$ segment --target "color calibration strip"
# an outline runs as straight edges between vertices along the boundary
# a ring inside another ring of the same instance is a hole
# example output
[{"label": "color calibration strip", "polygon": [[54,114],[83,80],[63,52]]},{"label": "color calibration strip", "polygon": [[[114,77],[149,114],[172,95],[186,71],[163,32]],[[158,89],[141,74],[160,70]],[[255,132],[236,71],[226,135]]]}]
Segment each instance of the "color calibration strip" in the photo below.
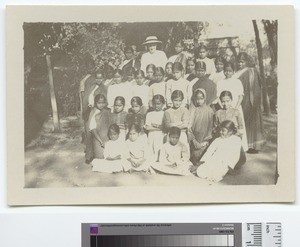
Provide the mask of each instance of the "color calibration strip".
[{"label": "color calibration strip", "polygon": [[107,236],[101,236],[91,236],[90,243],[90,247],[105,247],[103,246],[112,247],[191,247],[195,246],[200,247],[234,247],[234,235],[129,235]]},{"label": "color calibration strip", "polygon": [[281,222],[232,223],[228,222],[226,223],[122,223],[82,223],[82,247],[282,247]]}]

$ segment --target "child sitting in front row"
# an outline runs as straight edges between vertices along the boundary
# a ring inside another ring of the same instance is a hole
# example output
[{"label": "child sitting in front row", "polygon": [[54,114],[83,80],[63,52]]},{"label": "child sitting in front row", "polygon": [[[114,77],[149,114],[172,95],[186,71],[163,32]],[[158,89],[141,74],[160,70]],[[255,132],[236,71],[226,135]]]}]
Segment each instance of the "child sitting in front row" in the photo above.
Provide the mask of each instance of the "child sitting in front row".
[{"label": "child sitting in front row", "polygon": [[189,160],[190,156],[187,148],[184,144],[179,141],[181,133],[180,129],[176,127],[171,127],[169,131],[169,141],[162,146],[159,157],[159,162],[153,163],[152,168],[163,173],[177,175],[191,175],[189,170],[192,166],[192,164]]},{"label": "child sitting in front row", "polygon": [[221,181],[230,169],[234,169],[240,158],[240,154],[242,143],[240,137],[235,135],[236,131],[235,125],[232,121],[226,120],[220,124],[220,137],[215,139],[209,147],[206,152],[201,159],[199,163],[200,165],[196,171],[198,177],[206,179],[210,181],[217,182]]},{"label": "child sitting in front row", "polygon": [[152,170],[150,166],[150,154],[146,135],[141,135],[141,130],[140,126],[136,124],[132,124],[129,128],[128,138],[126,142],[126,153],[127,153],[126,157],[129,162],[130,162],[131,166],[131,171],[141,171],[148,172],[152,173]]},{"label": "child sitting in front row", "polygon": [[131,167],[130,161],[126,160],[126,155],[125,151],[126,149],[125,144],[125,140],[120,138],[119,139],[120,130],[117,124],[112,124],[109,128],[108,133],[109,141],[105,143],[104,155],[104,159],[95,159],[92,163],[93,168],[92,170],[94,171],[106,173],[127,172]]}]

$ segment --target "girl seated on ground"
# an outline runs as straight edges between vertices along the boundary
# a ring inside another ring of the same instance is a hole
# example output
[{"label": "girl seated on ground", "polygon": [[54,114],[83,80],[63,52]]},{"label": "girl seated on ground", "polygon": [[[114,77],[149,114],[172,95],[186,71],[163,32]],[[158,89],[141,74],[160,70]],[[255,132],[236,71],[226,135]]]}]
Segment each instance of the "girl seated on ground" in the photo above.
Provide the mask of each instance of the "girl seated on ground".
[{"label": "girl seated on ground", "polygon": [[216,138],[211,144],[199,162],[200,166],[196,169],[197,176],[214,182],[218,182],[222,180],[229,170],[234,169],[240,158],[240,153],[242,145],[241,139],[235,135],[236,131],[235,125],[232,121],[226,120],[220,124],[220,137]]},{"label": "girl seated on ground", "polygon": [[151,164],[149,148],[146,135],[141,135],[141,130],[140,126],[136,124],[132,124],[129,128],[128,138],[126,141],[126,157],[129,162],[130,162],[131,166],[130,172],[131,171],[141,171],[148,172],[152,173],[152,170],[150,166]]},{"label": "girl seated on ground", "polygon": [[190,156],[187,148],[184,144],[179,141],[181,133],[180,129],[176,127],[171,127],[169,131],[169,141],[163,145],[160,151],[159,158],[159,162],[153,163],[152,166],[153,169],[163,173],[177,175],[191,175],[189,170],[192,166],[192,164],[189,160]]},{"label": "girl seated on ground", "polygon": [[126,148],[125,144],[125,140],[120,138],[119,136],[120,132],[120,130],[117,124],[113,124],[109,126],[108,135],[109,139],[110,140],[105,143],[104,155],[104,159],[97,159],[93,160],[92,165],[93,166],[92,170],[94,171],[106,173],[126,172],[127,171],[131,168],[131,164],[130,163],[126,158],[126,154],[125,152]]}]

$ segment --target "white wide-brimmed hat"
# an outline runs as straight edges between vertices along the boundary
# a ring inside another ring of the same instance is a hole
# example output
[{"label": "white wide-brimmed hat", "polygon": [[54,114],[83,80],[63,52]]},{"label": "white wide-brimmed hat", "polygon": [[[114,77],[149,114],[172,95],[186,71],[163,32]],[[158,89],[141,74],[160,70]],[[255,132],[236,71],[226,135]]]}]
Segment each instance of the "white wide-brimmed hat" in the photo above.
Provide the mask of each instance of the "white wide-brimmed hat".
[{"label": "white wide-brimmed hat", "polygon": [[156,36],[148,36],[145,41],[142,45],[153,44],[158,43],[162,43],[161,40],[160,42]]}]

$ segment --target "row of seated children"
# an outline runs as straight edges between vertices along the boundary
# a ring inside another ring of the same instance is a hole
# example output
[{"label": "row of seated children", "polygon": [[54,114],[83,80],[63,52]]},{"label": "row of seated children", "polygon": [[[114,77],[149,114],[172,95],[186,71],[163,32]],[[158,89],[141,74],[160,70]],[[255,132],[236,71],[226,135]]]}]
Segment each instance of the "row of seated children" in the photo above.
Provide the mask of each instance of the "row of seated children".
[{"label": "row of seated children", "polygon": [[179,141],[181,133],[180,129],[176,127],[171,127],[168,134],[169,140],[161,147],[158,160],[153,162],[149,153],[149,149],[145,135],[141,135],[141,131],[138,125],[133,124],[130,128],[127,141],[120,139],[119,134],[119,128],[116,124],[112,124],[109,128],[108,134],[110,139],[105,145],[104,158],[92,161],[93,171],[107,173],[126,172],[139,171],[148,172],[152,174],[156,172],[175,175],[184,175],[186,176],[194,174],[209,181],[218,182],[222,180],[229,170],[234,169],[240,157],[241,141],[235,134],[236,129],[232,121],[226,120],[220,124],[220,136],[213,141],[199,162],[199,165],[193,166],[189,159],[189,154],[186,146]]}]

